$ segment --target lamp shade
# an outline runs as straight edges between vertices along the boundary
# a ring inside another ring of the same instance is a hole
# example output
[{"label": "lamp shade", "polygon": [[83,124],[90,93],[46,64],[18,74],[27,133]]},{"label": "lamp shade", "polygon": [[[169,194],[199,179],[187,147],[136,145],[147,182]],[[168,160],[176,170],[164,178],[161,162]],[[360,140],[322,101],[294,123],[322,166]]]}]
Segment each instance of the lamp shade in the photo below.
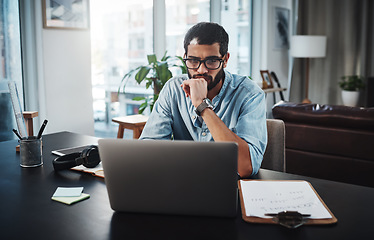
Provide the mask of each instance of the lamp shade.
[{"label": "lamp shade", "polygon": [[297,58],[318,58],[325,57],[326,55],[326,36],[320,36],[300,35],[295,35],[291,37],[291,41],[290,52],[291,56]]}]

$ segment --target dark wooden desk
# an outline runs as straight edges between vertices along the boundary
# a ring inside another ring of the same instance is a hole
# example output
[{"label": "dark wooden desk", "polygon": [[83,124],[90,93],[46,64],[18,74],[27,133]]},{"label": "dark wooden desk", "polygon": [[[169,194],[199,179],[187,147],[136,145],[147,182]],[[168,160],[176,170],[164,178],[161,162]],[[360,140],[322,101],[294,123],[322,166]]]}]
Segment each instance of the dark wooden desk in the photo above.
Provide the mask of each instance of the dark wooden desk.
[{"label": "dark wooden desk", "polygon": [[[257,179],[302,179],[311,182],[314,187],[331,210],[338,219],[338,223],[334,225],[306,226],[291,230],[277,225],[250,224],[243,221],[238,208],[238,215],[235,219],[226,218],[192,217],[120,213],[114,213],[110,208],[104,180],[87,174],[68,170],[60,173],[54,173],[52,163],[55,156],[51,154],[51,150],[86,144],[93,144],[97,142],[96,138],[65,132],[43,136],[43,153],[44,163],[42,167],[26,169],[19,166],[19,155],[14,151],[18,141],[8,141],[0,143],[0,191],[1,195],[0,214],[0,239],[157,239],[294,239],[363,239],[374,234],[372,218],[374,214],[374,188],[365,187],[323,180],[260,169]],[[70,187],[83,186],[84,192],[90,194],[91,198],[70,206],[50,200],[52,195],[58,186]]]}]

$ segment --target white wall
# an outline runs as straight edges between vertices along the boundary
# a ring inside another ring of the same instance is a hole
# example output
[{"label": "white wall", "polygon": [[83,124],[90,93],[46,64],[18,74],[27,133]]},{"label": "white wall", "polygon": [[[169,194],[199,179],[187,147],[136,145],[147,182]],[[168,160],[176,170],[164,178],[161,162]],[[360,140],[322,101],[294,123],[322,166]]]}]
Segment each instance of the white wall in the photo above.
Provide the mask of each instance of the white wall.
[{"label": "white wall", "polygon": [[45,88],[45,100],[46,118],[49,120],[48,127],[49,132],[65,131],[65,130],[83,134],[94,135],[93,105],[91,77],[91,55],[90,34],[89,30],[67,30],[43,29],[42,33],[43,49],[44,82]]},{"label": "white wall", "polygon": [[[269,72],[275,72],[279,80],[282,87],[287,87],[288,83],[289,59],[288,49],[276,49],[274,45],[275,31],[275,19],[274,8],[279,7],[289,9],[289,37],[291,36],[292,30],[292,0],[254,0],[253,11],[253,56],[252,62],[253,64],[253,75],[255,80],[257,81],[261,80],[260,70],[269,70]],[[267,109],[268,115],[270,118],[271,109],[274,104],[272,93],[267,95]],[[287,101],[288,93],[283,93]],[[277,101],[279,101],[279,94],[276,93]]]},{"label": "white wall", "polygon": [[292,12],[292,0],[269,0],[267,8],[267,23],[268,21],[267,28],[267,54],[266,52],[267,59],[266,66],[269,71],[274,71],[276,74],[282,86],[283,87],[287,87],[288,75],[289,59],[288,54],[290,49],[277,49],[274,47],[275,31],[275,21],[274,15],[275,7],[279,7],[289,9],[289,41],[291,36]]},{"label": "white wall", "polygon": [[49,120],[45,133],[50,133],[62,131],[69,131],[89,135],[94,135],[93,105],[91,75],[91,53],[90,30],[43,29],[42,20],[42,1],[35,1],[21,0],[21,19],[24,27],[22,30],[24,76],[26,101],[26,110],[39,112],[39,117],[34,120],[34,131],[37,131],[44,119]]}]

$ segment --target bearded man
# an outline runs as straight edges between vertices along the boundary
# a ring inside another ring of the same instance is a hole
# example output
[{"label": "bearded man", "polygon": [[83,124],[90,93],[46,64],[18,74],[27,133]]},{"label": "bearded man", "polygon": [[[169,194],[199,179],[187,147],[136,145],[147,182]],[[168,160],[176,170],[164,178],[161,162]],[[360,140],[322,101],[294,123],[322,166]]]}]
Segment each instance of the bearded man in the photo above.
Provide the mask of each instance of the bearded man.
[{"label": "bearded man", "polygon": [[247,77],[233,74],[225,70],[230,56],[228,49],[229,38],[227,32],[219,24],[207,22],[201,22],[190,28],[184,39],[184,61],[188,70],[188,74],[177,76],[169,80],[163,88],[141,135],[140,139],[169,139],[180,140],[237,142],[238,146],[238,174],[242,177],[247,177],[256,174],[260,168],[267,141],[265,94],[258,85]]}]

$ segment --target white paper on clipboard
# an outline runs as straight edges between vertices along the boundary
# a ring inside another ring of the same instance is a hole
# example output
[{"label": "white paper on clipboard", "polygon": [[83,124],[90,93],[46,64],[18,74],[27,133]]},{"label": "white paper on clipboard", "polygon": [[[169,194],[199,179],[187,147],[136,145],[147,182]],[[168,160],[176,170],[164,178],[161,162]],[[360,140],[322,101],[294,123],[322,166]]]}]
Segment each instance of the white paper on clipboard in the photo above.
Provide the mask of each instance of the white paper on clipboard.
[{"label": "white paper on clipboard", "polygon": [[328,211],[309,184],[308,182],[304,181],[245,181],[241,180],[242,195],[245,207],[246,215],[264,218],[270,218],[264,215],[267,213],[278,213],[284,211],[297,211],[302,214],[311,214],[311,219],[321,219],[332,218],[331,214]]}]

